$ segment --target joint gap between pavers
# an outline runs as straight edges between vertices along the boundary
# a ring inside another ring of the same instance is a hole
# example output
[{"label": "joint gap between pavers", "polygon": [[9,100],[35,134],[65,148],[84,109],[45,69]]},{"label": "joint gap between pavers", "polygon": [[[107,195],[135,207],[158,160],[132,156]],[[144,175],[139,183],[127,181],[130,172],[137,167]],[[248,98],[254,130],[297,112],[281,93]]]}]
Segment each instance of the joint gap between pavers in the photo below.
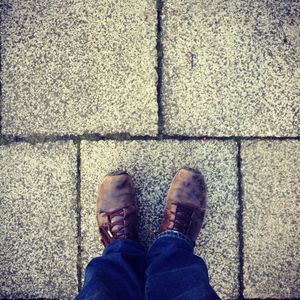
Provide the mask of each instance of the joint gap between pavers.
[{"label": "joint gap between pavers", "polygon": [[286,136],[288,137],[263,137],[255,136],[251,137],[229,136],[205,136],[201,135],[197,136],[179,135],[169,135],[163,134],[156,136],[141,135],[133,136],[129,134],[119,133],[121,134],[109,134],[103,135],[96,133],[90,133],[92,134],[73,135],[75,134],[67,135],[31,135],[27,136],[7,135],[0,135],[0,145],[6,145],[14,143],[22,142],[26,142],[33,145],[40,143],[52,142],[61,141],[71,141],[78,142],[83,140],[88,141],[99,141],[103,140],[124,141],[161,141],[166,140],[189,141],[189,140],[196,141],[207,141],[211,140],[218,141],[233,141],[238,142],[251,140],[256,141],[263,140],[261,141],[283,140],[281,141],[290,140],[295,140],[300,141],[300,137]]},{"label": "joint gap between pavers", "polygon": [[161,0],[156,0],[157,20],[156,32],[157,36],[156,42],[157,58],[157,64],[156,68],[157,74],[157,81],[156,85],[158,113],[158,134],[160,137],[163,133],[164,122],[163,113],[162,94],[163,72],[163,58],[164,52],[163,54],[162,33],[162,17],[163,1]]},{"label": "joint gap between pavers", "polygon": [[238,195],[238,199],[237,222],[237,228],[239,245],[238,248],[238,258],[239,262],[238,277],[239,288],[238,292],[239,296],[239,299],[244,299],[244,276],[243,272],[244,266],[244,241],[243,218],[244,207],[243,200],[243,190],[242,173],[241,166],[242,168],[241,147],[241,141],[238,141],[237,144],[237,173]]},{"label": "joint gap between pavers", "polygon": [[80,141],[75,142],[77,146],[76,165],[76,189],[77,217],[77,269],[78,289],[78,293],[82,287],[82,266],[83,268],[82,261],[82,245],[81,240],[82,242],[81,233],[81,194],[80,196],[81,190],[81,154],[80,145],[81,145]]},{"label": "joint gap between pavers", "polygon": [[166,139],[185,140],[233,140],[237,142],[241,141],[256,140],[265,140],[269,141],[276,140],[300,140],[300,136],[285,136],[281,137],[275,136],[218,136],[200,135],[196,136],[184,135],[170,135],[164,134],[162,139]]},{"label": "joint gap between pavers", "polygon": [[11,135],[0,135],[0,145],[5,145],[13,143],[24,142],[34,145],[36,144],[43,143],[61,141],[72,141],[77,142],[80,140],[80,136],[74,135],[38,135],[34,134],[34,135],[23,136]]}]

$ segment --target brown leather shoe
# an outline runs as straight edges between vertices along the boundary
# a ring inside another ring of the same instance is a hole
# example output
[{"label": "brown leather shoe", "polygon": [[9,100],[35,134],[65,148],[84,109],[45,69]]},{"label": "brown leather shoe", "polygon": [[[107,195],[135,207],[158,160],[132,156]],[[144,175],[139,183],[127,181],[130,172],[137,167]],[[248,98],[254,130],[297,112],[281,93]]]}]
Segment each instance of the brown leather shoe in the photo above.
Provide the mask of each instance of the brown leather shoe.
[{"label": "brown leather shoe", "polygon": [[199,171],[189,168],[183,168],[178,170],[171,183],[168,193],[165,208],[163,221],[160,228],[160,232],[163,232],[167,230],[171,230],[178,231],[186,235],[194,242],[195,242],[202,226],[204,218],[206,206],[206,187],[204,179],[202,175]]},{"label": "brown leather shoe", "polygon": [[123,171],[109,174],[105,176],[103,181],[98,190],[96,209],[96,216],[100,235],[100,239],[105,246],[116,240],[127,238],[134,240],[138,240],[137,229],[137,211],[135,195],[132,179],[128,173]]}]

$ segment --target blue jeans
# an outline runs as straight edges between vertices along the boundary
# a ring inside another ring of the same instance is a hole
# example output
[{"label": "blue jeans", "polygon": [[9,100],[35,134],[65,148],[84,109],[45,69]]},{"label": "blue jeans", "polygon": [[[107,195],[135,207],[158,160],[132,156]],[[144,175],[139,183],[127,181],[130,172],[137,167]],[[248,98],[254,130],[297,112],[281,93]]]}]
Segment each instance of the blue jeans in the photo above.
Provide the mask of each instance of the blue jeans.
[{"label": "blue jeans", "polygon": [[127,299],[133,300],[137,299],[162,300],[174,299],[209,300],[220,299],[212,288],[209,283],[207,268],[203,260],[199,257],[193,254],[194,243],[182,234],[174,231],[166,231],[158,236],[147,253],[139,243],[131,240],[125,239],[114,242],[107,246],[101,257],[97,257],[91,260],[86,269],[85,274],[84,286],[75,300],[88,299],[114,300]]}]

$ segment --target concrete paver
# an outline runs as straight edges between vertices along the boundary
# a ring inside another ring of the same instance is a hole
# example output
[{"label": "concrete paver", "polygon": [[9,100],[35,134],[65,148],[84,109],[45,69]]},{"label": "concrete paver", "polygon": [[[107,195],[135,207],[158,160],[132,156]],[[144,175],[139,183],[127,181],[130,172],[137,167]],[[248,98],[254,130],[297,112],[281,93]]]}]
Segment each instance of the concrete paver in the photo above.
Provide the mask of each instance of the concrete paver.
[{"label": "concrete paver", "polygon": [[[237,185],[237,145],[234,140],[182,141],[169,140],[137,141],[81,141],[81,178],[76,178],[76,146],[70,141],[33,144],[21,142],[16,138],[16,143],[0,146],[0,275],[0,298],[18,298],[73,299],[77,292],[77,259],[82,260],[84,268],[92,257],[100,255],[104,248],[99,244],[95,215],[95,199],[97,187],[107,172],[126,168],[133,177],[138,196],[140,241],[148,247],[154,239],[162,218],[165,198],[172,178],[178,168],[186,165],[201,169],[208,185],[208,211],[204,227],[196,245],[195,252],[204,258],[208,266],[212,285],[223,299],[237,299],[239,287],[238,277],[239,269],[237,221],[238,200]],[[94,133],[103,135],[126,132],[135,135],[156,135],[158,126],[156,92],[157,68],[157,20],[156,1],[142,0],[72,1],[29,1],[8,0],[1,4],[1,133],[14,135],[53,135],[55,141],[58,135]],[[222,136],[300,136],[299,88],[300,66],[299,4],[297,0],[259,1],[232,0],[227,1],[163,0],[162,25],[163,62],[162,93],[163,132],[168,134]],[[298,140],[280,141],[272,138],[268,141],[242,141],[241,154],[242,193],[244,206],[243,222],[244,254],[243,280],[245,298],[299,298],[300,232],[300,145]],[[78,257],[76,183],[81,185],[81,235],[82,257]]]},{"label": "concrete paver", "polygon": [[171,134],[230,136],[296,136],[300,134],[299,89],[300,62],[299,11],[299,1],[245,1],[241,0],[227,1],[168,0],[164,1],[163,24],[163,44],[164,50],[163,73],[163,101],[165,125],[164,131]]},{"label": "concrete paver", "polygon": [[3,107],[2,126],[4,134],[28,135],[33,134],[69,134],[96,133],[104,134],[126,132],[132,134],[155,135],[157,131],[156,84],[157,77],[156,68],[156,12],[155,1],[139,0],[116,1],[112,0],[99,2],[90,0],[44,1],[28,1],[10,0],[3,8],[2,39],[2,63]]},{"label": "concrete paver", "polygon": [[279,299],[300,297],[300,279],[299,275],[300,257],[299,253],[300,245],[299,239],[300,233],[300,174],[299,170],[300,160],[300,143],[296,141],[260,141],[252,142],[242,142],[242,164],[244,196],[244,270],[245,298],[275,298]]},{"label": "concrete paver", "polygon": [[97,187],[107,173],[117,169],[126,169],[132,175],[137,192],[139,209],[139,226],[140,238],[144,245],[149,245],[154,238],[154,232],[158,231],[163,213],[164,201],[171,181],[177,169],[185,165],[201,169],[206,179],[208,190],[208,213],[205,223],[205,227],[197,242],[196,253],[204,257],[207,263],[213,286],[222,297],[222,299],[233,299],[237,297],[238,248],[236,221],[236,213],[238,205],[237,196],[236,143],[212,141],[207,142],[186,141],[188,142],[168,141],[106,141],[92,142],[84,141],[81,145],[81,170],[82,244],[84,267],[92,257],[100,255],[103,249],[98,241],[98,235],[95,216],[95,198]]},{"label": "concrete paver", "polygon": [[77,291],[77,247],[76,206],[76,146],[71,142],[57,142],[35,145],[24,143],[13,144],[8,146],[0,146],[0,209],[1,213],[0,232],[1,239],[0,256],[0,298],[40,298],[73,299]]}]

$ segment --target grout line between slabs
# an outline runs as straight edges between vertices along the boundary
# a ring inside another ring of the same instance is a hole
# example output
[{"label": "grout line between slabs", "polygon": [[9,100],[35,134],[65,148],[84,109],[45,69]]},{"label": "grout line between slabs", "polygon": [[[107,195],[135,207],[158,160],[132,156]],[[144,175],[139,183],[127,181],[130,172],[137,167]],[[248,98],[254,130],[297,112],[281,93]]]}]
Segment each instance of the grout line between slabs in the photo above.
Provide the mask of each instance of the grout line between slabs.
[{"label": "grout line between slabs", "polygon": [[10,135],[0,135],[0,145],[7,145],[12,143],[25,142],[32,144],[61,141],[71,141],[78,142],[83,140],[90,141],[112,140],[117,141],[159,141],[163,140],[192,141],[208,141],[212,140],[221,141],[266,141],[276,141],[295,140],[300,141],[300,136],[288,136],[284,137],[270,136],[243,136],[245,137],[237,136],[205,136],[201,135],[197,136],[179,135],[171,135],[161,134],[156,136],[142,135],[133,136],[127,133],[122,133],[108,134],[104,135],[96,133],[91,133],[89,134],[75,135],[71,134],[59,135],[30,135],[26,136]]},{"label": "grout line between slabs", "polygon": [[238,291],[239,299],[244,299],[244,279],[243,281],[244,275],[243,273],[244,269],[244,241],[243,218],[244,207],[243,200],[243,191],[242,174],[241,165],[242,167],[241,148],[241,141],[237,141],[237,173],[238,195],[238,199],[237,222],[237,228],[239,245],[238,246],[238,258],[239,262],[238,275],[239,290]]},{"label": "grout line between slabs", "polygon": [[163,117],[162,93],[163,73],[163,55],[162,34],[162,17],[163,1],[161,0],[156,0],[157,20],[156,32],[157,36],[156,36],[157,64],[156,68],[157,72],[157,81],[156,85],[158,114],[158,134],[160,137],[163,133],[164,120]]},{"label": "grout line between slabs", "polygon": [[81,194],[80,196],[81,190],[81,158],[80,145],[80,141],[79,141],[75,143],[77,147],[76,172],[76,190],[77,194],[76,198],[77,206],[77,272],[78,288],[78,292],[79,292],[82,286],[82,250],[81,239],[82,241],[81,232]]}]

